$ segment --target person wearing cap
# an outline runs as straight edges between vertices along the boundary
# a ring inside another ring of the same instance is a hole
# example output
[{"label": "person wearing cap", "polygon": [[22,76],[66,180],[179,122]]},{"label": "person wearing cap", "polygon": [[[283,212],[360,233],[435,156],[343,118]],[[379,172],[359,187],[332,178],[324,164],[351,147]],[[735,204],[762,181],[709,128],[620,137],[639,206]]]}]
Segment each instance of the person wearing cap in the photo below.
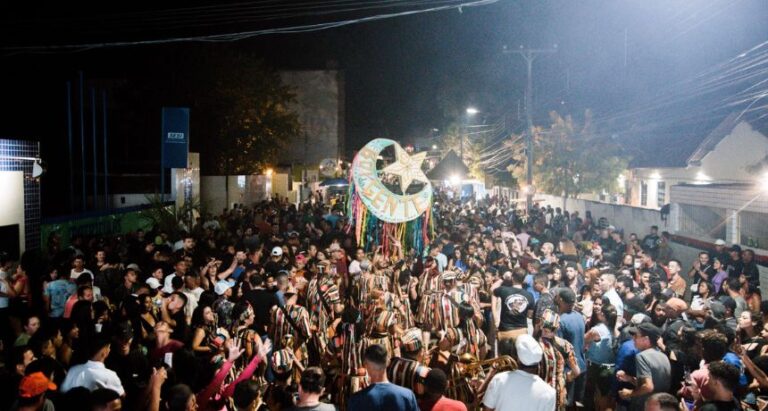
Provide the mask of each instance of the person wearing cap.
[{"label": "person wearing cap", "polygon": [[47,378],[43,372],[34,372],[22,378],[18,388],[18,400],[13,408],[17,410],[34,411],[49,409],[53,409],[53,403],[45,397],[48,391],[57,391],[57,385]]},{"label": "person wearing cap", "polygon": [[[311,338],[310,319],[308,311],[302,306],[297,304],[298,296],[298,290],[294,287],[289,285],[284,292],[285,300],[285,305],[281,306],[277,305],[271,308],[269,334],[273,342],[275,349],[280,349],[285,348],[283,342],[285,335],[292,335],[294,342],[294,351],[306,354],[306,342]],[[301,361],[306,359],[306,355],[301,355],[296,357]],[[290,317],[292,321],[287,320],[286,315]],[[293,328],[295,323],[298,329]]]},{"label": "person wearing cap", "polygon": [[426,351],[422,343],[422,331],[418,328],[414,327],[403,332],[400,338],[400,350],[401,356],[391,358],[387,370],[387,378],[394,384],[410,389],[418,395],[424,394],[424,388],[423,381],[430,369],[424,363],[429,358],[424,358]]},{"label": "person wearing cap", "polygon": [[658,251],[659,246],[661,241],[658,235],[658,226],[653,225],[650,229],[650,233],[644,237],[641,243],[643,251],[648,254],[652,254],[655,260],[656,259]]},{"label": "person wearing cap", "polygon": [[430,370],[424,380],[425,392],[419,402],[419,409],[422,411],[467,411],[467,406],[462,402],[445,397],[448,386],[448,378],[443,370],[436,368]]},{"label": "person wearing cap", "polygon": [[219,280],[214,287],[214,291],[218,298],[213,302],[212,307],[218,318],[218,326],[223,327],[227,329],[231,328],[233,319],[231,314],[234,304],[230,299],[233,294],[233,283],[226,280]]},{"label": "person wearing cap", "polygon": [[[540,331],[539,342],[542,348],[543,356],[539,376],[551,386],[556,388],[557,396],[556,401],[556,410],[564,410],[567,402],[566,385],[575,379],[581,372],[578,365],[572,344],[566,340],[556,335],[560,321],[559,315],[552,310],[546,308],[537,318],[537,327]],[[568,372],[565,372],[567,366]]]},{"label": "person wearing cap", "polygon": [[543,356],[543,351],[541,346],[532,336],[526,334],[518,336],[514,341],[508,339],[499,341],[499,355],[511,355],[517,362],[519,368],[514,371],[506,371],[495,374],[489,383],[482,401],[485,411],[510,411],[515,410],[538,411],[554,411],[556,406],[556,390],[540,378],[538,374],[539,366]]},{"label": "person wearing cap", "polygon": [[622,371],[617,371],[617,378],[621,381],[631,383],[635,388],[624,388],[619,391],[619,397],[630,402],[629,410],[643,410],[646,399],[653,393],[668,391],[671,383],[671,367],[669,359],[664,353],[659,350],[657,345],[662,333],[660,329],[651,323],[642,323],[631,328],[628,332],[632,335],[636,347],[639,352],[635,357],[636,375],[632,376]]}]

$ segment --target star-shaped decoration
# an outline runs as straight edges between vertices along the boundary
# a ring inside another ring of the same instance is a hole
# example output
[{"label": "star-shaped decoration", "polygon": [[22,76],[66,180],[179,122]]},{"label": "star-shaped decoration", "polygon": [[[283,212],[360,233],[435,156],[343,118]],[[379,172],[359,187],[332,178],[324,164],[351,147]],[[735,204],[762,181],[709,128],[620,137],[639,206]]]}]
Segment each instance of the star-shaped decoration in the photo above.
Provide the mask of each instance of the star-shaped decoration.
[{"label": "star-shaped decoration", "polygon": [[395,152],[397,160],[383,169],[383,172],[399,176],[401,189],[404,195],[412,180],[416,180],[428,183],[429,181],[421,169],[421,165],[427,155],[426,151],[412,155],[409,155],[399,144],[394,144]]}]

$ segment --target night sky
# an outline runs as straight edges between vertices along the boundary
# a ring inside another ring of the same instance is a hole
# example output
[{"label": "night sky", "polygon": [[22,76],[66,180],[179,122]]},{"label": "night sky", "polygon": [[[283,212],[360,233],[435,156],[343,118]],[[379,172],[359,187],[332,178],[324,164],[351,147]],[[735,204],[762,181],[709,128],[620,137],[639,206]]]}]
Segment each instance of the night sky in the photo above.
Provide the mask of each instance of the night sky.
[{"label": "night sky", "polygon": [[[223,33],[368,16],[379,13],[424,8],[423,3],[391,9],[362,10],[341,14],[306,15],[280,20],[252,23],[240,20],[205,26],[174,27],[182,15],[157,21],[135,18],[137,10],[153,10],[136,2],[120,10],[61,4],[3,4],[1,11],[0,89],[4,102],[0,137],[38,139],[52,168],[61,166],[66,142],[65,81],[76,79],[78,69],[84,71],[87,78],[136,81],[152,76],[155,64],[173,65],[169,56],[181,55],[192,59],[202,49],[219,47],[254,51],[277,69],[322,69],[334,64],[346,74],[346,146],[349,154],[370,139],[384,136],[409,142],[447,124],[452,110],[469,105],[478,106],[487,122],[503,117],[516,119],[525,83],[525,66],[518,55],[503,53],[503,45],[545,48],[557,45],[558,53],[541,57],[535,64],[536,119],[543,124],[550,109],[579,115],[586,107],[594,110],[596,119],[662,101],[671,87],[768,39],[768,2],[755,0],[681,1],[652,0],[648,1],[500,1],[491,5],[420,14],[303,34],[261,36],[234,42],[151,45],[61,53],[17,53],[9,47],[160,38]],[[110,154],[126,173],[137,160],[120,149],[132,144],[115,140]],[[164,2],[163,7],[189,7],[216,3]],[[248,3],[271,7],[280,2],[266,1]],[[154,159],[144,159],[146,170],[152,169]],[[684,105],[673,108],[682,113],[692,109]],[[323,6],[329,2],[301,2]],[[357,6],[381,2],[355,2]],[[623,125],[611,124],[619,133]]]}]

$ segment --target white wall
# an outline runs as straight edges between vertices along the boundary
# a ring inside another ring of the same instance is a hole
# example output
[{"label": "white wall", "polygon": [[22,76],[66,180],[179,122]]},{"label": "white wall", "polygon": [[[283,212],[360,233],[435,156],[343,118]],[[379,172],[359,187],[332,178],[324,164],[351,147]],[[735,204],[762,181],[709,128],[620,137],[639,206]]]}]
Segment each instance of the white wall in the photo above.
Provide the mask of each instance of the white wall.
[{"label": "white wall", "polygon": [[19,249],[22,254],[25,250],[25,230],[24,189],[24,175],[22,171],[0,171],[0,187],[2,187],[3,200],[0,204],[0,226],[19,224]]},{"label": "white wall", "polygon": [[[578,211],[580,216],[583,218],[587,211],[591,211],[594,221],[601,217],[606,217],[611,225],[624,230],[625,239],[632,232],[637,233],[640,238],[649,233],[651,225],[657,225],[660,231],[668,231],[672,232],[672,223],[671,218],[666,222],[661,219],[661,215],[659,211],[623,205],[619,205],[585,200],[581,199],[573,199],[569,198],[566,204],[566,208],[569,212]],[[559,196],[554,196],[543,194],[536,194],[535,199],[543,201],[538,201],[540,205],[551,205],[553,208],[558,207],[563,207],[563,198]]]},{"label": "white wall", "polygon": [[148,193],[144,194],[139,194],[134,193],[130,194],[110,194],[110,206],[113,208],[123,208],[135,206],[149,204],[147,197],[153,195]]}]

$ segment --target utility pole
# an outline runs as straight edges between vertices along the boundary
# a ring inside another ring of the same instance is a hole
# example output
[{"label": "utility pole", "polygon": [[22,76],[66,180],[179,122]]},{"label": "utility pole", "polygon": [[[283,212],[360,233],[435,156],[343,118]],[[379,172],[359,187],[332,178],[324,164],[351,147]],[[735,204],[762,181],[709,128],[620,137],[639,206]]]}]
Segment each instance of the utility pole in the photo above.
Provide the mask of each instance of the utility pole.
[{"label": "utility pole", "polygon": [[527,172],[526,185],[526,210],[531,210],[534,191],[533,188],[533,133],[532,110],[532,96],[533,92],[532,83],[532,70],[533,62],[539,54],[551,54],[557,51],[556,44],[553,48],[547,49],[534,49],[524,48],[521,46],[519,50],[504,50],[505,53],[514,53],[523,57],[527,64],[527,84],[525,96],[525,107],[527,124],[526,141]]}]

